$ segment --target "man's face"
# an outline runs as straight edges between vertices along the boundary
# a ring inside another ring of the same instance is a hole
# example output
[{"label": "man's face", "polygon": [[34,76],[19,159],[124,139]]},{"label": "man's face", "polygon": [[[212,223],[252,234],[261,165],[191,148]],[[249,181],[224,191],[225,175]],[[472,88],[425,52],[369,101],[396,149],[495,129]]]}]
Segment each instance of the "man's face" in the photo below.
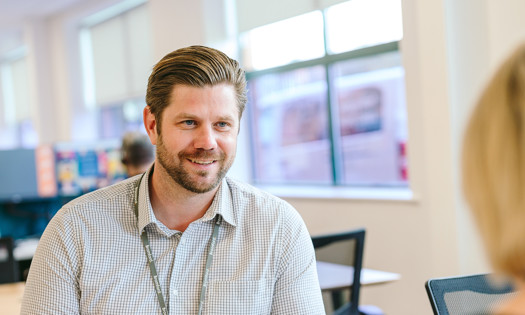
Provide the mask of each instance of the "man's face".
[{"label": "man's face", "polygon": [[157,160],[174,182],[193,193],[206,193],[217,187],[233,163],[236,153],[237,137],[239,129],[239,117],[234,88],[226,83],[213,86],[197,87],[182,85],[176,85],[173,89],[169,105],[163,110],[161,129],[156,139]]}]

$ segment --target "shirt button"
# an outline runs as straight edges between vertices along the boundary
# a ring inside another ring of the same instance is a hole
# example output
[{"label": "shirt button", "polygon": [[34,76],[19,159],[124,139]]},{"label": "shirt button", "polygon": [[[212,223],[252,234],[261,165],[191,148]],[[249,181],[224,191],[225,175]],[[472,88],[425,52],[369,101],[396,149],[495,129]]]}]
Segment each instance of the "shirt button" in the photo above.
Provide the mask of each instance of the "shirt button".
[{"label": "shirt button", "polygon": [[173,291],[172,289],[172,295],[174,296],[178,296],[178,290],[174,289]]},{"label": "shirt button", "polygon": [[186,243],[185,239],[181,239],[180,244],[183,245]]}]

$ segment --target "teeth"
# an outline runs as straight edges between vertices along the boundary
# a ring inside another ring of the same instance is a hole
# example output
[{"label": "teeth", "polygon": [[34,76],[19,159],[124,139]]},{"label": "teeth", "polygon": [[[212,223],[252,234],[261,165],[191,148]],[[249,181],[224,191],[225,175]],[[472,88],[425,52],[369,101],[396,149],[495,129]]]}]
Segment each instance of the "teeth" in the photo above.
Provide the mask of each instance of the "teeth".
[{"label": "teeth", "polygon": [[202,165],[208,165],[213,163],[215,161],[207,161],[191,160],[190,158],[190,162],[191,161],[194,163]]}]

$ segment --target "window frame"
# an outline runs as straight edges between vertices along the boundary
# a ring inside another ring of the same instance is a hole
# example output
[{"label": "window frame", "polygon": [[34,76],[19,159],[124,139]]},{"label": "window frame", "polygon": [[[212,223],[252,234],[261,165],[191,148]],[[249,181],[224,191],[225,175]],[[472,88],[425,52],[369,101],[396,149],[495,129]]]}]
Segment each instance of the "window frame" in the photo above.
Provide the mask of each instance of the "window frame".
[{"label": "window frame", "polygon": [[[343,165],[341,147],[339,139],[335,133],[333,105],[332,99],[333,91],[333,79],[331,75],[331,66],[338,62],[367,57],[393,52],[399,52],[399,41],[395,41],[335,54],[331,54],[327,51],[326,38],[325,33],[325,55],[322,57],[305,61],[300,61],[280,66],[260,70],[250,71],[246,73],[247,81],[269,74],[278,74],[291,71],[320,65],[324,67],[326,75],[327,89],[326,93],[327,101],[327,114],[329,118],[328,125],[328,134],[330,142],[330,147],[332,170],[332,183],[327,187],[353,187],[352,185],[343,183],[342,174]],[[252,176],[254,184],[266,187],[312,187],[310,186],[323,187],[327,185],[315,184],[302,184],[298,185],[294,183],[286,184],[264,184],[257,181],[255,167],[252,167]],[[386,185],[387,189],[399,190],[403,192],[393,199],[404,199],[411,198],[411,194],[404,192],[410,184],[408,179],[405,185],[398,187]],[[361,190],[363,195],[371,195],[365,192],[369,190],[373,186],[357,186]],[[253,164],[255,151],[255,143],[251,141],[251,159]],[[248,114],[252,120],[253,118],[252,108],[248,105]],[[253,139],[254,135],[253,124],[249,129],[251,139]],[[329,193],[321,195],[333,196],[333,194]],[[279,190],[291,191],[285,188]],[[338,193],[336,195],[340,196],[342,194]],[[386,188],[377,186],[381,189]],[[296,194],[291,192],[292,195]]]}]

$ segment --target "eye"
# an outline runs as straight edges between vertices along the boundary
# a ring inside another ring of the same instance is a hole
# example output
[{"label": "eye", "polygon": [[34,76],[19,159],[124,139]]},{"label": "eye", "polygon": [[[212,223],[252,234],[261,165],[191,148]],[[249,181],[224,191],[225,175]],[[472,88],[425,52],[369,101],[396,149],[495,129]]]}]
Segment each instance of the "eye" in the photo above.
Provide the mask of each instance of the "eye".
[{"label": "eye", "polygon": [[229,126],[229,124],[225,122],[219,122],[218,121],[217,126],[221,128],[225,128]]},{"label": "eye", "polygon": [[192,126],[196,124],[197,123],[193,120],[186,120],[182,122],[184,125],[188,126]]}]

